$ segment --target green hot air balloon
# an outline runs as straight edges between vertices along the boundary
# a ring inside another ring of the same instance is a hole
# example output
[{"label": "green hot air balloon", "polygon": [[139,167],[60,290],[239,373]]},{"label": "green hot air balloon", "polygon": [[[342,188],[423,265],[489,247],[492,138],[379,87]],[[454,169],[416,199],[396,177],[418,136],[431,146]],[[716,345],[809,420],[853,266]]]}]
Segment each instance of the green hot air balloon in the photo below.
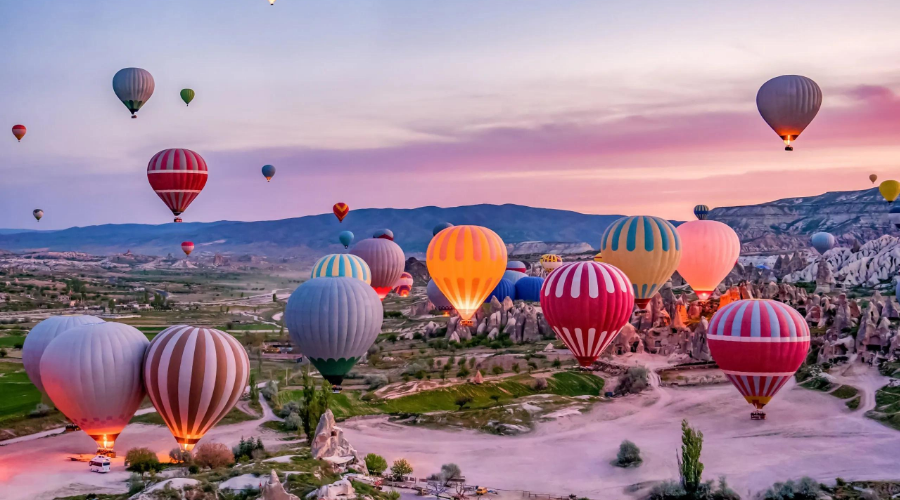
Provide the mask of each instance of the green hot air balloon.
[{"label": "green hot air balloon", "polygon": [[374,342],[381,331],[384,313],[380,299],[371,286],[361,279],[350,277],[317,277],[302,283],[291,295],[285,309],[284,320],[292,341],[328,381],[335,385],[338,391],[343,378]]},{"label": "green hot air balloon", "polygon": [[185,88],[180,91],[180,95],[183,100],[188,106],[195,96],[195,90]]}]

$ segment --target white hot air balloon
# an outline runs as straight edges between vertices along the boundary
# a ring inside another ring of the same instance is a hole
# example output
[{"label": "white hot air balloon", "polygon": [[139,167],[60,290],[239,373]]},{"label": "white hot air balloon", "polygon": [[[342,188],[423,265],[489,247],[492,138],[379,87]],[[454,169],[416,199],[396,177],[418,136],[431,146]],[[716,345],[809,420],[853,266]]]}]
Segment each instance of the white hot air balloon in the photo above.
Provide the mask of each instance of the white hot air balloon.
[{"label": "white hot air balloon", "polygon": [[30,380],[41,391],[45,393],[40,374],[40,360],[47,346],[60,334],[70,329],[78,326],[103,323],[102,319],[87,315],[62,315],[58,316],[52,316],[40,322],[31,329],[25,339],[22,350],[22,359],[25,371]]},{"label": "white hot air balloon", "polygon": [[106,322],[97,324],[74,327],[58,335],[46,348],[40,362],[41,379],[46,393],[60,411],[94,440],[101,451],[111,451],[116,439],[138,409],[145,394],[142,376],[142,363],[149,341],[138,329],[122,323]]},{"label": "white hot air balloon", "polygon": [[151,97],[155,88],[155,83],[151,74],[146,70],[139,68],[124,68],[116,73],[113,79],[113,89],[119,99],[128,109],[131,112],[132,118],[136,118],[136,113]]},{"label": "white hot air balloon", "polygon": [[822,103],[822,91],[814,81],[804,76],[792,75],[783,75],[767,81],[759,90],[756,98],[758,109],[762,117],[766,122],[784,141],[786,151],[792,151],[791,141],[795,140],[815,117]]}]

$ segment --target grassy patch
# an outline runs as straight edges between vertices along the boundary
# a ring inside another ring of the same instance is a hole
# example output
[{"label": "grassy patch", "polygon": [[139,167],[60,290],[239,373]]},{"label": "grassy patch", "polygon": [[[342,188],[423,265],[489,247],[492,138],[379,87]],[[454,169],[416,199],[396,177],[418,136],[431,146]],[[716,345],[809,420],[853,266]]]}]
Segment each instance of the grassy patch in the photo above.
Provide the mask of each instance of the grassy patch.
[{"label": "grassy patch", "polygon": [[859,406],[862,399],[858,396],[851,399],[845,403],[848,408],[852,410],[856,410]]},{"label": "grassy patch", "polygon": [[[257,417],[251,416],[235,407],[219,421],[216,425],[228,425],[256,419]],[[163,426],[166,424],[158,412],[153,412],[133,417],[129,423],[137,423],[151,425],[158,425]]]},{"label": "grassy patch", "polygon": [[6,371],[0,379],[0,392],[3,396],[0,400],[0,422],[13,418],[25,416],[41,402],[41,393],[29,380],[22,366],[18,365],[18,369],[13,371],[4,365]]},{"label": "grassy patch", "polygon": [[876,392],[876,407],[865,415],[871,418],[900,431],[900,386],[891,387],[886,385]]},{"label": "grassy patch", "polygon": [[856,397],[859,391],[854,387],[846,385],[842,385],[830,393],[832,395],[840,399],[847,399]]}]

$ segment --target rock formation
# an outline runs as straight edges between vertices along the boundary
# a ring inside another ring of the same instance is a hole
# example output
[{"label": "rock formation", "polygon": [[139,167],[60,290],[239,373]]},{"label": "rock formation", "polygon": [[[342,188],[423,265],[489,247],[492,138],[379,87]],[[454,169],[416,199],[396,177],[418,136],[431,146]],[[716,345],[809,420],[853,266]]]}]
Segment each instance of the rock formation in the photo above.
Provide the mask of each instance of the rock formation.
[{"label": "rock formation", "polygon": [[311,453],[314,458],[329,461],[335,464],[346,465],[368,475],[365,463],[359,456],[357,452],[344,436],[341,428],[336,426],[333,412],[329,409],[320,417],[311,446]]},{"label": "rock formation", "polygon": [[260,492],[260,500],[301,500],[296,496],[286,491],[281,483],[275,470],[272,470],[270,474],[269,482],[263,486]]},{"label": "rock formation", "polygon": [[333,483],[322,486],[306,495],[306,499],[327,500],[352,500],[357,497],[356,493],[351,483],[348,479],[342,479]]}]

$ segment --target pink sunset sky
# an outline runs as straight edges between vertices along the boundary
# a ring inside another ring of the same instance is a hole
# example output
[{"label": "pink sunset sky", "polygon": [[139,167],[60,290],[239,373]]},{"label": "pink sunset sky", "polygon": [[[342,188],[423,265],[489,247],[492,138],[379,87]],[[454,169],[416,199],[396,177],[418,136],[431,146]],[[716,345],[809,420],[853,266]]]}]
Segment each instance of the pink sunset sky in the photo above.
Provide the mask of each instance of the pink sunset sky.
[{"label": "pink sunset sky", "polygon": [[[125,2],[31,0],[0,3],[0,122],[8,135],[0,141],[0,227],[50,229],[106,223],[166,223],[172,218],[146,182],[146,163],[159,150],[178,146],[198,151],[209,163],[210,181],[184,217],[188,221],[276,219],[328,212],[340,200],[354,208],[511,203],[603,214],[650,214],[688,220],[693,205],[732,206],[832,191],[870,188],[868,174],[900,178],[900,38],[896,33],[900,2],[749,2],[449,1],[395,0],[336,2],[280,0],[271,8],[265,0],[132,0]],[[789,152],[756,112],[755,92],[769,77],[797,73],[814,79],[825,93],[821,112]],[[112,91],[112,75],[127,65],[145,68],[155,76],[156,92],[134,121]],[[28,135],[18,144],[7,130],[17,122],[28,126]],[[177,93],[186,86],[197,91],[196,101],[186,108]],[[259,170],[267,162],[279,170],[268,185]],[[39,226],[30,216],[37,206],[47,213]]]}]

